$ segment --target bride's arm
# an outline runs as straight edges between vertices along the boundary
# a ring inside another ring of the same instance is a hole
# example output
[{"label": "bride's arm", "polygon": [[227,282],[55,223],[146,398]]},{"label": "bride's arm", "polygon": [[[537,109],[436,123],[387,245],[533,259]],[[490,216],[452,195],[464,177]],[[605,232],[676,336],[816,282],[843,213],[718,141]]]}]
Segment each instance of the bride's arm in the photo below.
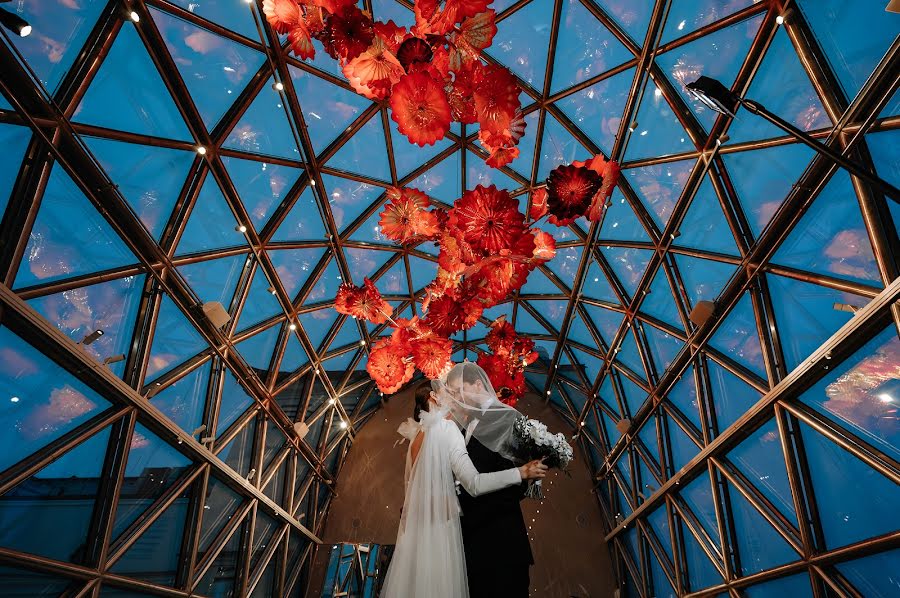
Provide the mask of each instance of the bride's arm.
[{"label": "bride's arm", "polygon": [[479,473],[468,455],[462,434],[458,431],[449,426],[446,432],[450,448],[449,454],[451,467],[457,479],[471,496],[477,496],[519,484],[522,480],[520,470],[516,468],[490,473]]}]

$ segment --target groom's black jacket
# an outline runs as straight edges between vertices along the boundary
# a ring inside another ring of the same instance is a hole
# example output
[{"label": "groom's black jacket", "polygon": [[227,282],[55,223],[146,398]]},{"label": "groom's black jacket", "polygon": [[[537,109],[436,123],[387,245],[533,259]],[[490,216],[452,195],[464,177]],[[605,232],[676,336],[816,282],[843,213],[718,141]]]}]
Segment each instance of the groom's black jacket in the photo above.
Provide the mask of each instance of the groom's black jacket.
[{"label": "groom's black jacket", "polygon": [[[526,526],[520,505],[526,487],[524,483],[519,486],[514,486],[473,498],[460,487],[461,522],[472,595],[477,595],[478,576],[481,569],[486,569],[494,575],[505,578],[503,567],[512,567],[510,573],[524,572],[526,589],[528,566],[534,563]],[[508,469],[515,466],[512,462],[489,450],[472,437],[467,446],[468,454],[479,473],[488,473]]]}]

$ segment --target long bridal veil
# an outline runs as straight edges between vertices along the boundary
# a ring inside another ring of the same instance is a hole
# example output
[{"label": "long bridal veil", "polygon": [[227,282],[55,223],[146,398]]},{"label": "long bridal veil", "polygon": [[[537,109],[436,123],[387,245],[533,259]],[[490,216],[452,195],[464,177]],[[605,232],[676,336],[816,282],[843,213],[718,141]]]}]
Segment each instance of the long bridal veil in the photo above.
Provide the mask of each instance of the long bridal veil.
[{"label": "long bridal veil", "polygon": [[454,477],[448,456],[451,439],[448,434],[460,434],[445,418],[448,412],[442,408],[436,408],[429,412],[421,412],[421,422],[424,438],[415,463],[408,467],[407,486],[396,547],[386,578],[382,595],[386,598],[468,598],[468,592],[458,499],[455,490]]}]

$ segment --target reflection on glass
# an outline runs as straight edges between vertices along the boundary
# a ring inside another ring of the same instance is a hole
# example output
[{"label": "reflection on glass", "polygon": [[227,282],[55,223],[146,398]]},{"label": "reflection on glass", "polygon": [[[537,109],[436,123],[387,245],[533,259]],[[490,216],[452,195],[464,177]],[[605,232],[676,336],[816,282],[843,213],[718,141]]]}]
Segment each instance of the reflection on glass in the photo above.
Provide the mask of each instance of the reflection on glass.
[{"label": "reflection on glass", "polygon": [[233,518],[242,500],[240,496],[217,478],[210,476],[207,485],[207,491],[203,506],[200,535],[198,546],[198,560],[202,559],[216,537]]}]

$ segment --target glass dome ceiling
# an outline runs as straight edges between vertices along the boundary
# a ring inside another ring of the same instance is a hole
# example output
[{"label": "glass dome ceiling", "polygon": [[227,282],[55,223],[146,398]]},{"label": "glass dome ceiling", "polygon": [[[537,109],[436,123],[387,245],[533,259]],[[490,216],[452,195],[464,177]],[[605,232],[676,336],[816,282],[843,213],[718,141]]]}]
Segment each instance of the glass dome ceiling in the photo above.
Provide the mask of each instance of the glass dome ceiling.
[{"label": "glass dome ceiling", "polygon": [[[122,480],[162,467],[165,492],[129,495],[138,506],[116,517],[95,555],[49,554],[12,533],[2,547],[91,567],[107,557],[121,577],[208,593],[225,586],[267,594],[291,591],[328,504],[333,481],[352,436],[381,403],[365,369],[368,348],[383,329],[338,315],[331,306],[339,283],[370,277],[400,315],[418,313],[422,290],[436,273],[436,250],[430,243],[403,250],[380,235],[377,224],[387,185],[412,185],[445,205],[480,183],[510,189],[524,207],[554,167],[601,153],[622,162],[622,182],[602,223],[559,229],[557,258],[535,271],[517,297],[488,311],[477,326],[456,338],[456,361],[483,351],[487,323],[502,314],[535,339],[541,358],[526,374],[530,385],[571,421],[591,458],[623,583],[665,591],[685,561],[690,572],[679,591],[695,590],[738,577],[719,537],[713,505],[767,519],[787,548],[780,563],[748,559],[759,572],[800,557],[811,541],[799,531],[790,481],[761,487],[743,477],[727,478],[749,496],[746,504],[710,494],[709,472],[695,479],[698,492],[657,490],[744,414],[898,277],[897,206],[759,118],[741,111],[735,119],[717,115],[691,99],[684,86],[702,74],[715,77],[820,139],[842,148],[895,185],[900,184],[900,102],[896,93],[899,17],[885,12],[882,1],[631,0],[495,0],[499,30],[485,58],[507,65],[520,80],[527,127],[519,158],[499,171],[486,166],[474,127],[455,125],[447,139],[421,149],[398,134],[386,104],[373,103],[350,90],[336,63],[322,51],[308,64],[287,56],[255,6],[234,0],[136,2],[131,8],[95,0],[53,3],[25,1],[18,4],[36,33],[4,43],[0,133],[4,146],[0,263],[10,306],[21,300],[76,343],[98,328],[104,336],[79,348],[154,406],[170,424],[147,417],[135,398],[110,400],[96,385],[111,378],[33,340],[36,328],[2,322],[0,382],[9,393],[54,392],[50,406],[25,400],[0,413],[4,426],[36,425],[42,433],[4,437],[4,468],[31,462],[0,489],[14,492],[39,478],[38,463],[96,484],[107,445],[129,448]],[[143,571],[136,555],[149,527],[180,535],[187,524],[202,528],[189,563],[164,563],[165,575]],[[770,407],[739,455],[710,470],[717,480],[762,456],[797,417]],[[868,424],[809,399],[805,412],[878,440],[872,454],[891,455],[896,482],[897,426],[879,436]],[[376,18],[412,25],[411,3],[401,0],[364,0]],[[230,516],[221,522],[167,508],[179,494],[190,495],[185,510],[215,499]],[[172,447],[173,433],[204,440],[220,461]],[[857,360],[898,353],[889,326]],[[218,300],[232,319],[216,331],[197,307]],[[673,554],[665,509],[675,512],[689,540]],[[687,317],[700,301],[716,301],[715,317],[698,326]],[[836,438],[827,434],[808,441],[807,460],[822,458]],[[242,533],[254,537],[252,551],[235,550]],[[61,447],[71,462],[52,461],[49,447]],[[298,441],[290,425],[303,421],[310,431]],[[829,548],[890,531],[880,527]],[[93,525],[88,505],[78,539]],[[248,572],[234,574],[238,559],[249,559]],[[103,488],[115,505],[122,488]]]}]

